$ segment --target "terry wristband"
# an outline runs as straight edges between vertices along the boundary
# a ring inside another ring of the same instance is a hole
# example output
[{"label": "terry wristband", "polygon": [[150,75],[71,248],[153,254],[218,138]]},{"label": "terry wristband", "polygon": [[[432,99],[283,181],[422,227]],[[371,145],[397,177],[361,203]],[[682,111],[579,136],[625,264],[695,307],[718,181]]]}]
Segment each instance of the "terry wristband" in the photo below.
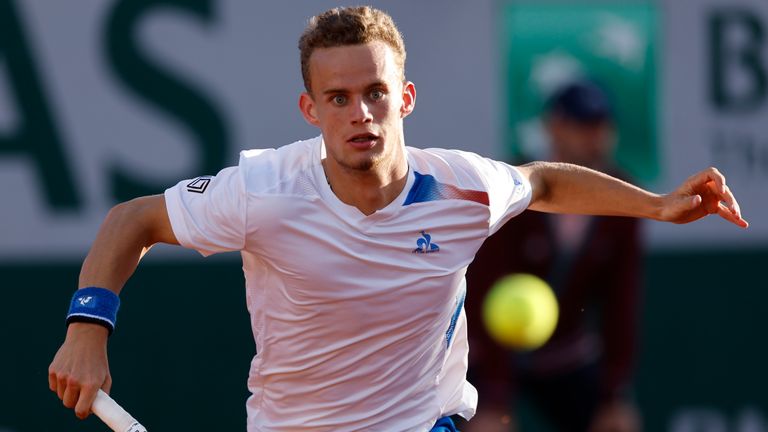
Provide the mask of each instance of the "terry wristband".
[{"label": "terry wristband", "polygon": [[110,336],[114,330],[116,321],[116,317],[120,304],[119,296],[107,289],[95,287],[86,287],[78,290],[74,293],[66,320],[67,325],[73,322],[82,322],[98,324],[103,326],[108,329]]}]

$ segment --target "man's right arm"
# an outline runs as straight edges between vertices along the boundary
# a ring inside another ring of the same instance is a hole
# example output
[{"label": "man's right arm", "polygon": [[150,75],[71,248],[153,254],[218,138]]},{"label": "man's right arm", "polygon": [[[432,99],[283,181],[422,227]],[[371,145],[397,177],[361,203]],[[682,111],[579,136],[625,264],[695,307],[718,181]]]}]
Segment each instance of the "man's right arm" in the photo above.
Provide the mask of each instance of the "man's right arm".
[{"label": "man's right arm", "polygon": [[[134,272],[142,256],[156,243],[178,244],[169,219],[163,194],[135,199],[115,206],[106,217],[83,264],[79,279],[79,287],[99,287],[109,289],[118,295],[127,280]],[[98,388],[109,392],[111,384],[106,349],[108,330],[96,324],[84,323],[73,323],[68,326],[66,337],[49,368],[49,388],[56,393],[66,407],[73,408],[79,418],[87,418]]]},{"label": "man's right arm", "polygon": [[655,194],[601,172],[573,164],[549,162],[533,162],[517,168],[531,182],[533,193],[529,208],[536,211],[579,214],[638,217],[681,224],[692,222],[711,214],[715,214],[742,228],[748,227],[748,223],[741,216],[739,205],[726,183],[725,177],[715,168],[709,168],[691,176],[673,191],[662,195]]}]

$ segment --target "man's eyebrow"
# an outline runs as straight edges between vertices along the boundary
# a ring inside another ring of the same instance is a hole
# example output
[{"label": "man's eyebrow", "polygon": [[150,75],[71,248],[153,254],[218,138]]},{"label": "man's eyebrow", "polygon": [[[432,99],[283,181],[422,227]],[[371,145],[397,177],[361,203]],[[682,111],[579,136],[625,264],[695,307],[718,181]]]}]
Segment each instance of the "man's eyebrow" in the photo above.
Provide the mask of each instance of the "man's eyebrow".
[{"label": "man's eyebrow", "polygon": [[332,88],[323,91],[322,94],[331,94],[348,93],[349,91],[350,90],[339,88]]},{"label": "man's eyebrow", "polygon": [[366,89],[377,88],[377,87],[382,88],[380,87],[387,88],[388,88],[388,85],[386,81],[377,81],[370,84],[366,87]]},{"label": "man's eyebrow", "polygon": [[[327,89],[321,92],[325,95],[330,94],[350,93],[351,90],[344,88],[330,88],[332,89]],[[377,81],[367,85],[365,88],[367,90],[374,88],[381,87],[388,88],[388,84],[384,81]]]}]

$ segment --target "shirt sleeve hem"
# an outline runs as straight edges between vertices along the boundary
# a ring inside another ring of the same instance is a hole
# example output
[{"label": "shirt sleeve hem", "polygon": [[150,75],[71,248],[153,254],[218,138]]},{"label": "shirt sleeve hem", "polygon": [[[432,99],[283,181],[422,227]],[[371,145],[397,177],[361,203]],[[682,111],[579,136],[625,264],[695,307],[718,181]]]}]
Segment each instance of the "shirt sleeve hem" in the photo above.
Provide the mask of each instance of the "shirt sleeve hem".
[{"label": "shirt sleeve hem", "polygon": [[194,246],[192,240],[188,234],[189,232],[187,225],[179,209],[183,205],[177,194],[176,187],[171,187],[164,192],[167,211],[173,232],[180,245],[186,248],[195,250],[203,256],[206,257],[213,254],[212,252],[201,250]]}]

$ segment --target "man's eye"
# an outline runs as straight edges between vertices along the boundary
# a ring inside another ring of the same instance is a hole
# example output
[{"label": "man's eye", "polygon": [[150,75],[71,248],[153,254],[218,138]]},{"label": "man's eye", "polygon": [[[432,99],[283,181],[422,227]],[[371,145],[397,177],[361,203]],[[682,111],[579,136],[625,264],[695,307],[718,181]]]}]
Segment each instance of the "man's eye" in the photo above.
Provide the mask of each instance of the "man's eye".
[{"label": "man's eye", "polygon": [[335,95],[332,100],[334,104],[338,105],[342,105],[345,104],[346,100],[346,97],[342,95]]},{"label": "man's eye", "polygon": [[384,92],[380,90],[373,90],[370,94],[371,99],[376,100],[382,99],[384,96]]}]

